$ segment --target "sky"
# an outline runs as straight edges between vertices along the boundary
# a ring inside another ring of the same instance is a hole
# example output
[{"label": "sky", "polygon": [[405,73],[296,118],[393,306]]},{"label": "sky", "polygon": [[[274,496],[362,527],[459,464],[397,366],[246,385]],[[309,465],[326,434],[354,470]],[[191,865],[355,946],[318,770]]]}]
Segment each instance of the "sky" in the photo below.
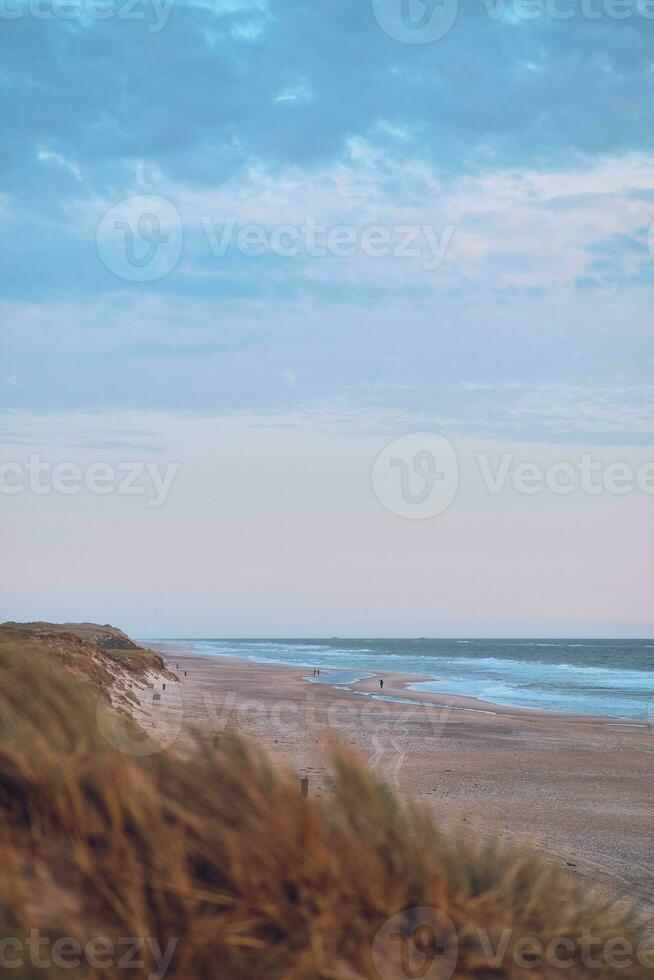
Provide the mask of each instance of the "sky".
[{"label": "sky", "polygon": [[[0,470],[0,618],[110,621],[140,636],[453,635],[652,636],[651,567],[654,364],[654,3],[644,0],[416,0],[0,0]],[[66,489],[54,469],[69,466]]]}]

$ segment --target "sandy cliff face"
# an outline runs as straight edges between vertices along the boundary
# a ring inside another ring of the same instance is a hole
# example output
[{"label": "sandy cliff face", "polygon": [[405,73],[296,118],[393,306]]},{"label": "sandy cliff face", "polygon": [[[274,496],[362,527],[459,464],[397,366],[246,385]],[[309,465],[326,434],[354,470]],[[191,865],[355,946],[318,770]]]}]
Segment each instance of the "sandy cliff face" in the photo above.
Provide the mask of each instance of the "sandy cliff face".
[{"label": "sandy cliff face", "polygon": [[106,690],[118,681],[125,681],[130,678],[143,678],[150,673],[168,676],[163,660],[158,654],[137,645],[125,633],[113,626],[87,623],[77,624],[55,624],[43,622],[27,623],[8,622],[0,625],[0,643],[20,643],[27,656],[30,649],[46,650],[67,670],[89,681],[99,689]]},{"label": "sandy cliff face", "polygon": [[34,634],[48,634],[65,632],[74,634],[80,638],[96,645],[101,649],[138,650],[142,649],[121,630],[108,624],[102,625],[90,623],[70,623],[56,624],[45,622],[17,623],[8,622],[0,625],[0,630],[18,630],[23,632],[27,631]]}]

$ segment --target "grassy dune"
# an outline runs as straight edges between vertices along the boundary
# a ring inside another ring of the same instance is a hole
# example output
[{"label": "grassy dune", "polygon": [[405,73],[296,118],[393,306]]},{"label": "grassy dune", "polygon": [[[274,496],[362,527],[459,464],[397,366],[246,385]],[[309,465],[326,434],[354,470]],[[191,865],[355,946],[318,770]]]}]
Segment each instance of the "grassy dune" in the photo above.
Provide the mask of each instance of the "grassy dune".
[{"label": "grassy dune", "polygon": [[[139,731],[117,715],[111,745],[98,727],[98,687],[93,677],[80,679],[42,648],[4,638],[0,640],[0,933],[13,942],[1,949],[15,978],[161,976],[190,980],[349,978],[460,978],[593,977],[603,980],[654,977],[654,952],[647,957],[641,928],[628,912],[581,890],[561,872],[534,855],[441,829],[415,802],[399,799],[356,759],[334,745],[332,749],[333,791],[321,800],[301,797],[296,776],[277,770],[254,745],[226,732],[181,757],[172,750],[141,756],[118,750],[138,743]],[[628,965],[615,968],[616,952],[628,942],[633,952]],[[35,929],[41,941],[41,967],[31,963]],[[557,951],[538,957],[534,941]],[[126,956],[143,961],[139,969],[126,969]],[[592,956],[584,944],[584,929],[593,934]],[[402,911],[434,908],[434,913]]]},{"label": "grassy dune", "polygon": [[141,674],[148,670],[160,673],[164,672],[164,663],[159,655],[134,643],[126,634],[114,627],[87,623],[75,623],[55,624],[42,622],[30,623],[0,623],[0,640],[21,642],[32,646],[38,645],[65,662],[67,666],[82,675],[88,675],[91,664],[104,666],[111,678],[118,668],[136,674]]}]

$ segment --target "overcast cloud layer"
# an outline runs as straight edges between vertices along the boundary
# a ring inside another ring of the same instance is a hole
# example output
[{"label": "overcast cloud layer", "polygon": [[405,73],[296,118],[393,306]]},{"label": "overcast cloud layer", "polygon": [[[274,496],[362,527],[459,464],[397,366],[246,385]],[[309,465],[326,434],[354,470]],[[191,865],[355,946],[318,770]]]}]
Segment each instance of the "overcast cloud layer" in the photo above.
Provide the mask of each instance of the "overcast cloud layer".
[{"label": "overcast cloud layer", "polygon": [[[7,617],[112,620],[139,635],[384,635],[650,635],[654,627],[649,580],[654,418],[654,0],[136,0],[0,0],[0,451],[5,562],[0,587]],[[375,461],[392,439],[415,432],[444,434],[458,460],[458,492],[446,511],[419,522],[390,506],[375,480]],[[39,466],[82,474],[138,469],[149,493],[37,488],[29,475]],[[596,492],[579,485],[579,465],[590,453],[621,486]],[[550,473],[552,483],[536,494],[515,490],[522,467]],[[505,490],[494,493],[482,479],[486,458],[493,474],[507,461]],[[432,43],[412,43],[423,14]],[[174,475],[164,494],[151,481]],[[643,476],[623,491],[624,472]],[[570,494],[555,482],[573,476]]]},{"label": "overcast cloud layer", "polygon": [[[647,235],[654,215],[654,22],[647,6],[626,5],[629,16],[617,20],[600,1],[544,6],[461,2],[453,28],[433,44],[404,44],[385,34],[366,0],[176,3],[171,7],[114,5],[111,19],[95,20],[89,3],[68,5],[75,18],[34,16],[35,3],[3,2],[0,81],[3,107],[0,214],[3,345],[0,406],[23,409],[164,409],[220,412],[349,405],[395,409],[451,428],[548,439],[568,433],[638,442],[651,437],[652,381],[651,307],[654,266]],[[179,213],[183,238],[180,259],[169,273],[153,282],[127,282],[100,261],[95,234],[106,211],[133,195],[163,195]],[[402,226],[428,226],[443,249],[436,266],[423,235],[418,255],[324,255],[243,254],[234,241],[218,255],[211,241],[230,222],[259,225],[268,237],[278,225],[350,226],[358,237],[373,224],[388,228],[395,244]]]}]

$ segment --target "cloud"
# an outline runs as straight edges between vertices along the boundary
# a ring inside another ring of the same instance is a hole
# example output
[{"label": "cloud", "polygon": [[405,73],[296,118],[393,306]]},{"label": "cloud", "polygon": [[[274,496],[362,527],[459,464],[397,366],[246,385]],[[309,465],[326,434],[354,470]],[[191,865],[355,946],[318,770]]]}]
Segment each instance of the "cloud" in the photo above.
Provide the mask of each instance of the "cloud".
[{"label": "cloud", "polygon": [[42,162],[53,163],[69,171],[78,181],[83,180],[79,166],[73,162],[65,159],[62,155],[42,148],[37,151],[37,159]]},{"label": "cloud", "polygon": [[[604,289],[650,278],[654,260],[647,246],[647,227],[654,217],[649,191],[654,184],[654,153],[577,158],[567,168],[554,170],[485,168],[476,173],[443,177],[428,160],[390,152],[361,139],[351,139],[340,159],[322,168],[291,165],[281,170],[253,161],[247,172],[212,185],[173,180],[144,161],[132,161],[120,196],[156,194],[174,203],[184,228],[184,255],[174,274],[152,288],[198,294],[319,293],[331,289],[335,297],[347,295],[356,303],[403,289],[421,290],[427,296],[465,288],[466,295],[535,290],[557,292],[582,284]],[[70,196],[65,203],[60,226],[76,255],[85,248],[91,286],[117,289],[122,286],[95,261],[94,236],[99,219],[118,202],[95,194]],[[344,262],[333,248],[317,259],[306,243],[308,226],[321,227],[322,245],[328,233],[342,226],[352,230],[359,246],[365,230],[381,225],[390,237],[389,255],[381,257],[357,246]],[[239,234],[254,225],[268,240],[255,260],[239,244]],[[269,246],[274,233],[289,228],[301,241],[292,257]],[[443,246],[438,263],[424,229]],[[70,288],[78,278],[79,264],[70,267]],[[58,268],[58,286],[65,286]]]},{"label": "cloud", "polygon": [[[652,374],[651,308],[654,262],[646,244],[654,210],[654,132],[650,124],[654,77],[651,67],[652,22],[491,18],[482,5],[464,4],[449,35],[433,45],[400,45],[378,27],[369,4],[338,0],[179,2],[160,32],[149,32],[153,9],[141,0],[144,19],[40,23],[28,16],[4,24],[0,81],[7,98],[0,207],[3,372],[21,385],[0,388],[0,404],[28,409],[129,408],[261,412],[275,410],[289,394],[291,369],[313,405],[344,398],[371,399],[383,410],[471,427],[568,434],[577,410],[581,430],[590,434],[610,425],[609,410],[626,439],[644,436],[650,403],[644,388]],[[168,276],[151,283],[124,282],[99,260],[95,230],[106,211],[131,195],[163,195],[179,210],[185,236],[180,260]],[[255,259],[234,245],[215,255],[202,220],[208,218],[219,232],[229,219],[271,232],[283,225],[302,226],[308,219],[361,232],[377,223],[390,230],[393,251],[382,258],[365,254],[285,257],[268,248]],[[438,267],[427,268],[425,226],[441,241],[453,229]],[[605,397],[554,400],[556,386],[613,392]],[[414,225],[420,247],[414,255],[397,255],[403,227]],[[523,401],[500,386],[514,383],[537,395]],[[492,386],[486,396],[460,385],[465,381]],[[550,416],[537,408],[546,397],[553,401]]]}]

